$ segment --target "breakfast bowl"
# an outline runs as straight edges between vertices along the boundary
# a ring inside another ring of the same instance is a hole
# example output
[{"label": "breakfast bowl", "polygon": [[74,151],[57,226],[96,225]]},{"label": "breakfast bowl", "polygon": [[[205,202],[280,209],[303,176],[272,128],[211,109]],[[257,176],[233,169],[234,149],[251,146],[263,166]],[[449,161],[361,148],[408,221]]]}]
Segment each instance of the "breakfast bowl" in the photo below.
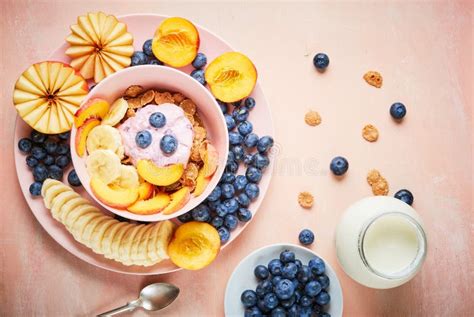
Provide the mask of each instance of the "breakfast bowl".
[{"label": "breakfast bowl", "polygon": [[[223,114],[213,95],[200,83],[185,73],[169,67],[150,65],[142,65],[121,70],[104,79],[91,90],[76,113],[74,126],[71,131],[71,158],[77,174],[85,189],[94,200],[105,209],[121,217],[137,221],[152,222],[175,218],[197,207],[215,188],[224,171],[228,153],[228,131]],[[120,170],[117,175],[116,164],[120,164]],[[193,155],[198,157],[195,162],[191,162]],[[122,113],[117,121],[116,112]],[[197,134],[201,139],[196,141]]]},{"label": "breakfast bowl", "polygon": [[[253,303],[248,304],[250,296],[241,295],[245,292],[259,295],[262,290],[266,296],[269,293],[276,294],[279,302],[275,303],[276,308],[283,309],[290,299],[296,297],[296,291],[298,291],[300,296],[311,300],[313,306],[317,303],[319,294],[324,293],[326,302],[322,305],[318,305],[319,313],[304,311],[291,311],[298,316],[324,316],[323,311],[333,317],[341,317],[343,310],[343,297],[341,285],[334,270],[326,260],[316,253],[309,249],[297,245],[289,244],[273,244],[256,250],[243,259],[234,270],[227,283],[224,302],[225,316],[238,316],[251,315],[248,310],[254,309],[260,310],[260,304],[252,305]],[[285,275],[284,268],[278,274],[276,268],[270,268],[269,261],[278,262],[282,257],[282,252],[289,251],[286,255],[293,254],[294,258],[288,260],[286,265],[293,263],[297,260],[301,261],[303,266],[309,265],[310,271],[309,275],[317,276],[319,286],[319,290],[318,294],[308,294],[305,290],[310,280],[307,281],[306,287],[300,289],[296,288],[295,294],[284,303],[277,289],[279,284],[275,282],[275,276],[279,278],[286,279],[302,284],[301,269],[298,267],[298,275],[292,279]],[[307,304],[301,305],[301,301],[294,303],[290,303],[287,308],[294,306],[301,308],[311,306]],[[265,286],[262,287],[262,282],[270,282],[271,291],[265,291]],[[317,264],[314,268],[309,262],[316,259],[319,264],[324,263],[321,269]],[[261,272],[262,266],[269,267]],[[271,302],[270,298],[265,298],[267,302]],[[271,312],[260,312],[268,315]],[[279,312],[281,316],[287,312]],[[256,302],[264,300],[259,298]],[[321,282],[319,278],[326,280]],[[245,301],[248,307],[244,306]],[[258,278],[257,279],[257,275],[262,275]]]}]

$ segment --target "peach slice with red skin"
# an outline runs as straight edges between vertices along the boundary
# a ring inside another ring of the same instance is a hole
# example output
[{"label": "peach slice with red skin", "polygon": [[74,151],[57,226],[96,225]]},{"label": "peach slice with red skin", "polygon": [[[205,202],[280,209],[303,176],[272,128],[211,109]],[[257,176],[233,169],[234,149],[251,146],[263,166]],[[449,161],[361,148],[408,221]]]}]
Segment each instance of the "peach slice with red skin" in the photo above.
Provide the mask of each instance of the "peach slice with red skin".
[{"label": "peach slice with red skin", "polygon": [[78,128],[76,133],[75,140],[75,145],[76,151],[79,157],[81,157],[85,154],[86,150],[86,143],[87,137],[89,133],[92,129],[100,124],[100,120],[96,118],[89,118]]},{"label": "peach slice with red skin", "polygon": [[219,159],[218,153],[214,146],[212,146],[209,142],[206,147],[206,152],[204,155],[203,160],[204,164],[202,169],[204,170],[204,177],[208,177],[212,176],[215,172],[217,168],[218,164],[218,157]]},{"label": "peach slice with red skin", "polygon": [[177,17],[172,17],[164,20],[160,25],[156,31],[152,43],[152,50],[155,56],[164,63],[174,67],[182,67],[190,64],[196,57],[199,47],[200,42],[198,30],[196,28],[191,22],[183,18]]},{"label": "peach slice with red skin", "polygon": [[192,221],[179,226],[168,246],[168,253],[171,261],[179,267],[189,270],[198,270],[203,268],[213,262],[219,253],[221,244],[219,235],[216,229],[207,223]]},{"label": "peach slice with red skin", "polygon": [[100,98],[94,98],[89,100],[78,109],[74,116],[74,121],[76,128],[79,128],[88,118],[93,117],[100,119],[103,119],[107,114],[111,105],[105,100]]},{"label": "peach slice with red skin", "polygon": [[139,200],[145,200],[151,197],[153,193],[154,189],[154,185],[151,184],[145,181],[140,184],[138,189],[139,193]]},{"label": "peach slice with red skin", "polygon": [[146,181],[152,184],[159,186],[167,186],[172,184],[178,181],[181,177],[184,171],[184,166],[181,164],[174,164],[164,167],[160,167],[155,164],[149,160],[139,160],[137,164],[137,171],[140,176]]},{"label": "peach slice with red skin", "polygon": [[171,200],[167,207],[163,209],[162,214],[167,215],[177,212],[180,209],[190,200],[190,191],[189,187],[182,187],[182,188],[178,190],[170,195]]},{"label": "peach slice with red skin", "polygon": [[193,193],[193,196],[196,197],[200,196],[204,191],[209,183],[211,179],[210,177],[205,177],[205,169],[203,168],[201,168],[198,173],[198,175],[196,179],[196,186]]},{"label": "peach slice with red skin", "polygon": [[237,52],[227,52],[214,59],[207,67],[205,73],[205,79],[208,84],[213,95],[218,99],[224,102],[233,102],[238,101],[250,95],[254,88],[258,77],[256,68],[250,59],[246,56]]},{"label": "peach slice with red skin", "polygon": [[171,199],[169,194],[163,193],[158,193],[153,197],[149,199],[145,200],[139,200],[132,205],[127,208],[127,210],[133,213],[137,214],[146,215],[158,213],[166,207],[167,207]]},{"label": "peach slice with red skin", "polygon": [[124,189],[117,186],[112,185],[108,185],[103,182],[97,177],[92,177],[90,182],[90,186],[93,193],[97,198],[101,202],[111,207],[119,209],[125,209],[135,203],[139,197],[138,188],[132,188]]}]

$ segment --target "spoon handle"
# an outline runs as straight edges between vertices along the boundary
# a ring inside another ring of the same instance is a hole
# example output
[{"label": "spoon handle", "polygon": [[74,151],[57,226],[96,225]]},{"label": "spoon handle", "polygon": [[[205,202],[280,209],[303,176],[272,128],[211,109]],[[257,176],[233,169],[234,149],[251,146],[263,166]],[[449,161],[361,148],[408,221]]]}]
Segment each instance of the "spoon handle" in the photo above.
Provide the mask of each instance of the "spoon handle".
[{"label": "spoon handle", "polygon": [[139,306],[137,301],[132,301],[122,306],[103,313],[102,313],[96,316],[98,317],[102,317],[111,316],[134,310],[136,308]]}]

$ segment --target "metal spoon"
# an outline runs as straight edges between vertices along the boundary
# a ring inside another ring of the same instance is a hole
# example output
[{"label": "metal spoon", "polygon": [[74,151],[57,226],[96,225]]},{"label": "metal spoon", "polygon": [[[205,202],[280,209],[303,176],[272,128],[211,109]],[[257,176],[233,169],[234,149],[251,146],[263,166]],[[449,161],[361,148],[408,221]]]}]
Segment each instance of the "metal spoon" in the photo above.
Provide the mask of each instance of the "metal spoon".
[{"label": "metal spoon", "polygon": [[180,291],[178,287],[167,283],[155,283],[147,286],[142,289],[140,293],[139,298],[133,301],[129,302],[125,305],[106,312],[99,315],[97,317],[106,316],[111,316],[122,313],[131,311],[136,308],[141,307],[149,311],[155,311],[160,310],[166,307],[174,301],[177,297]]}]

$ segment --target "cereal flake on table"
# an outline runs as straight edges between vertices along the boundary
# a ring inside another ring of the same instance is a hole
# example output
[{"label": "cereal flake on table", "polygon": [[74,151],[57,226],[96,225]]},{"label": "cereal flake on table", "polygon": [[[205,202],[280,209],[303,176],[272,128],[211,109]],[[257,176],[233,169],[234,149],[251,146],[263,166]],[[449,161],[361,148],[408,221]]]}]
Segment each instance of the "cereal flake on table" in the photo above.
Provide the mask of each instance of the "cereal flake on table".
[{"label": "cereal flake on table", "polygon": [[367,181],[370,186],[371,186],[373,194],[377,196],[378,195],[387,195],[389,191],[389,185],[386,179],[382,176],[378,170],[372,169],[374,170],[369,171],[368,175],[367,176]]},{"label": "cereal flake on table", "polygon": [[377,88],[381,88],[382,87],[383,79],[380,73],[376,71],[367,71],[369,72],[365,73],[363,77],[364,79],[368,84]]},{"label": "cereal flake on table", "polygon": [[314,198],[312,194],[308,192],[301,192],[298,196],[298,203],[299,203],[301,207],[308,209],[312,207],[314,202]]},{"label": "cereal flake on table", "polygon": [[321,122],[321,117],[319,113],[315,111],[311,110],[307,112],[305,116],[305,121],[307,125],[312,126],[316,126],[320,124]]},{"label": "cereal flake on table", "polygon": [[378,129],[373,125],[369,124],[363,127],[362,134],[363,138],[369,142],[373,142],[377,141],[379,134]]}]

